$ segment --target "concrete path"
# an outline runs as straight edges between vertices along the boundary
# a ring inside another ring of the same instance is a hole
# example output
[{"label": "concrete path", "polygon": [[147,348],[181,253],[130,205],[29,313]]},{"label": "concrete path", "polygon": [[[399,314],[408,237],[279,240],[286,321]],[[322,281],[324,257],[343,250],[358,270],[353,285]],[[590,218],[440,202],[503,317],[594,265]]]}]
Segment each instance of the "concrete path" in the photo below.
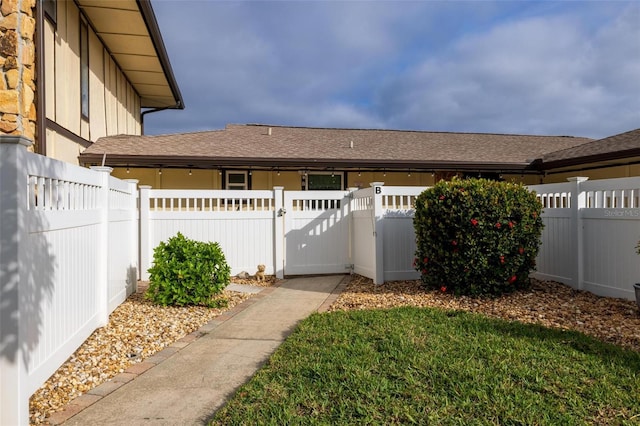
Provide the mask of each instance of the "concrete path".
[{"label": "concrete path", "polygon": [[138,364],[126,372],[77,399],[58,418],[52,417],[52,424],[79,425],[197,425],[206,424],[207,419],[229,399],[239,386],[247,382],[291,332],[299,321],[316,311],[326,309],[349,279],[349,276],[319,276],[283,280],[278,286],[265,289],[245,302],[215,319],[185,339]]}]

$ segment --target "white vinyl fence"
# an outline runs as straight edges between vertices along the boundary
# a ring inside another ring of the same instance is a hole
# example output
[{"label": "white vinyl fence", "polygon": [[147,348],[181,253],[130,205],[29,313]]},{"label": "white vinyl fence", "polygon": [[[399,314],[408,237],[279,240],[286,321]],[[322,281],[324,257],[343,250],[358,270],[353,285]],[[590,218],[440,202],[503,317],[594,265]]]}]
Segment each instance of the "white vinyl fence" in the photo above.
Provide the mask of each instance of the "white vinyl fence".
[{"label": "white vinyl fence", "polygon": [[[143,195],[142,206],[150,206],[150,212],[141,211],[142,225],[142,273],[150,266],[153,247],[180,231],[193,238],[220,242],[235,273],[242,271],[253,273],[258,263],[267,264],[267,272],[281,276],[294,274],[340,272],[342,263],[356,273],[373,279],[376,284],[394,280],[418,279],[419,275],[412,266],[415,249],[413,222],[415,198],[427,187],[386,187],[381,183],[373,183],[371,187],[346,193],[339,191],[308,192],[304,197],[307,202],[297,207],[287,200],[297,197],[276,187],[273,191],[179,191],[142,189],[142,194],[149,191],[149,203]],[[640,210],[638,206],[640,178],[614,179],[588,182],[583,178],[573,178],[571,182],[530,186],[538,195],[544,208],[543,213],[544,228],[535,276],[542,279],[551,279],[604,296],[634,299],[633,283],[640,282],[640,262],[634,248],[640,238]],[[202,199],[198,202],[186,200],[196,195]],[[291,224],[303,220],[303,225],[291,228]]]},{"label": "white vinyl fence", "polygon": [[413,206],[415,198],[425,188],[409,187],[385,187],[379,182],[370,188],[356,191],[285,191],[279,186],[272,191],[154,190],[146,186],[140,187],[141,259],[141,277],[146,280],[153,261],[153,250],[161,241],[165,241],[179,232],[192,239],[219,242],[234,276],[243,271],[254,274],[258,264],[265,264],[267,273],[277,276],[355,272],[373,279],[378,284],[391,280],[419,278],[412,265],[415,248],[413,225]]},{"label": "white vinyl fence", "polygon": [[537,260],[537,277],[562,282],[576,289],[586,290],[604,296],[631,299],[635,298],[633,284],[640,282],[640,258],[636,253],[635,247],[640,237],[640,177],[589,181],[585,178],[570,178],[566,183],[531,186],[543,204],[543,219],[545,228],[543,232],[541,250]]},{"label": "white vinyl fence", "polygon": [[111,177],[109,168],[88,169],[75,166],[28,152],[26,147],[32,143],[24,138],[2,136],[0,143],[0,424],[28,424],[28,399],[96,328],[106,325],[109,313],[134,291],[137,278],[137,229],[136,182],[124,182]]},{"label": "white vinyl fence", "polygon": [[[110,176],[111,168],[84,169],[27,152],[30,141],[20,137],[1,136],[0,147],[0,424],[28,424],[28,398],[95,329],[107,323],[109,313],[134,291],[137,278],[147,279],[155,246],[180,232],[191,239],[219,242],[234,275],[244,270],[253,275],[258,264],[266,264],[266,272],[281,278],[286,275],[354,272],[372,279],[377,284],[393,280],[419,279],[419,274],[411,267],[416,247],[413,223],[415,199],[426,187],[385,187],[380,181],[365,189],[348,191],[284,191],[280,186],[268,191],[155,190],[141,185],[138,198],[135,181],[121,181]],[[535,276],[558,281],[605,296],[633,299],[633,283],[640,282],[640,262],[634,248],[640,238],[640,177],[597,181],[575,178],[567,183],[531,186],[543,204],[545,228]]]},{"label": "white vinyl fence", "polygon": [[277,188],[272,191],[216,190],[154,190],[147,186],[140,186],[141,248],[141,274],[143,281],[149,278],[148,269],[152,266],[153,250],[161,242],[166,241],[180,232],[186,237],[197,240],[219,242],[234,276],[242,271],[254,273],[258,264],[263,264],[267,267],[265,274],[276,274],[275,265],[282,264],[281,257],[276,258],[275,241],[276,227],[281,234],[282,222],[275,220],[282,203],[282,188]]}]

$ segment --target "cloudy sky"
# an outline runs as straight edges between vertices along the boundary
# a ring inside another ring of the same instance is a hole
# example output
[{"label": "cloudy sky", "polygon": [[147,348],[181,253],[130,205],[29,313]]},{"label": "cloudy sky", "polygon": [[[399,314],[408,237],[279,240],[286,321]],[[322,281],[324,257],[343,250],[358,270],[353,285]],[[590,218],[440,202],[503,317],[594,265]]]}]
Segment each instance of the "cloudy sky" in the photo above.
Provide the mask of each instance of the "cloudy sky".
[{"label": "cloudy sky", "polygon": [[229,123],[260,123],[278,125],[587,136],[600,138],[640,127],[640,1],[265,1],[251,2],[231,1],[151,0],[186,107],[184,111],[162,111],[145,116],[145,133],[156,134],[220,129]]}]

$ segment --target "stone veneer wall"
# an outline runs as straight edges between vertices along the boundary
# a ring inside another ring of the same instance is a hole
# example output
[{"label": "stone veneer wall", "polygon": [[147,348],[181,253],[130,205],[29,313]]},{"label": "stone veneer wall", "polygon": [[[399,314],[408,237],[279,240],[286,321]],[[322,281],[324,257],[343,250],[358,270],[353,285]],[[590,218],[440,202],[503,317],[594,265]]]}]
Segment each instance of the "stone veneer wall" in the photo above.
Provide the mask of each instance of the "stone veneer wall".
[{"label": "stone veneer wall", "polygon": [[35,141],[36,126],[35,81],[35,45],[34,40],[36,21],[34,17],[36,0],[0,0],[0,119],[0,133],[11,135],[21,135]]}]

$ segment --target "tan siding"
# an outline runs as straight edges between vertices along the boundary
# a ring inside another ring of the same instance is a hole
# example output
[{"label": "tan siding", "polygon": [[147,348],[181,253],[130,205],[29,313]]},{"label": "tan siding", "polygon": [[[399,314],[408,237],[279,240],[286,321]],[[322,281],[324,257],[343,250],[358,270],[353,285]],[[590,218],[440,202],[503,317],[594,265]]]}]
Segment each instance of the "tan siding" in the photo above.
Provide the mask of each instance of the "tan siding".
[{"label": "tan siding", "polygon": [[81,118],[80,123],[80,131],[78,134],[83,138],[87,140],[91,140],[90,135],[90,130],[89,121],[83,118]]},{"label": "tan siding", "polygon": [[[95,141],[101,137],[126,133],[135,135],[140,134],[140,98],[124,76],[91,28],[89,30],[89,121],[81,118],[80,74],[80,12],[73,1],[57,1],[58,13],[57,23],[55,27],[47,20],[44,27],[45,54],[46,117],[73,133],[89,141]],[[84,148],[48,129],[47,154],[52,157],[77,164],[77,155]]]},{"label": "tan siding", "polygon": [[45,20],[44,36],[45,50],[44,54],[45,70],[45,84],[46,90],[45,94],[46,102],[46,117],[55,121],[56,117],[56,78],[55,57],[56,45],[55,41],[56,35],[52,24],[47,20]]},{"label": "tan siding", "polygon": [[117,134],[117,100],[116,98],[117,94],[116,67],[114,61],[105,53],[105,59],[106,63],[105,70],[105,88],[106,122],[106,128],[107,134],[112,135]]},{"label": "tan siding", "polygon": [[47,130],[47,142],[48,156],[52,157],[59,160],[73,164],[78,165],[78,156],[81,151],[80,145],[51,130]]},{"label": "tan siding", "polygon": [[80,134],[80,72],[79,49],[79,12],[74,2],[58,2],[59,8],[58,12],[56,58],[55,62],[56,70],[56,122],[76,134]]},{"label": "tan siding", "polygon": [[[112,175],[124,179],[128,178],[140,180],[140,184],[149,185],[158,189],[222,189],[221,177],[218,170],[192,170],[192,175],[189,175],[189,169],[163,169],[162,174],[158,174],[158,169],[143,169],[131,168],[129,173],[126,173],[126,168],[116,168]],[[361,182],[363,188],[369,187],[371,182],[383,182],[389,186],[432,186],[435,180],[430,173],[412,173],[410,177],[404,172],[388,172],[384,177],[382,172],[363,172],[359,178],[357,172],[349,172],[348,183],[350,187],[354,187],[356,182]],[[256,190],[270,190],[277,186],[281,186],[288,190],[301,190],[301,174],[297,171],[282,171],[278,177],[277,171],[253,171],[251,179],[252,184],[251,189]],[[520,175],[512,177],[514,181],[521,181]],[[532,177],[530,183],[539,183],[536,177]]]},{"label": "tan siding", "polygon": [[117,105],[118,109],[117,116],[117,134],[126,134],[126,107],[123,106],[126,105],[127,87],[127,83],[124,75],[117,70],[117,97],[118,103]]},{"label": "tan siding", "polygon": [[[630,165],[623,165],[606,167],[589,170],[573,170],[557,173],[563,169],[550,170],[544,179],[544,183],[565,182],[567,178],[571,177],[580,176],[588,177],[591,180],[631,177],[640,176],[640,164],[634,164]],[[583,165],[585,168],[605,166],[605,163],[592,163]],[[625,159],[625,161],[631,163],[640,161],[640,157],[636,157]]]},{"label": "tan siding", "polygon": [[157,170],[153,169],[131,169],[130,173],[126,173],[126,168],[114,168],[112,175],[115,177],[122,179],[135,179],[139,180],[139,185],[149,185],[156,189],[160,189],[158,181]]},{"label": "tan siding", "polygon": [[121,179],[138,179],[140,185],[150,185],[154,188],[159,189],[221,189],[220,178],[217,170],[201,170],[193,169],[191,175],[189,175],[189,169],[163,169],[161,174],[158,173],[158,169],[143,169],[131,168],[128,174],[125,168],[115,168],[112,175]]},{"label": "tan siding", "polygon": [[142,129],[141,120],[142,120],[141,113],[141,102],[140,97],[136,96],[135,101],[134,108],[135,122],[135,126],[134,130],[135,134],[140,134],[142,133]]},{"label": "tan siding", "polygon": [[107,136],[105,117],[105,111],[106,105],[104,83],[105,85],[104,66],[104,49],[102,44],[91,28],[89,31],[89,40],[90,92],[90,126],[88,139],[94,141],[103,136]]},{"label": "tan siding", "polygon": [[56,141],[55,139],[56,133],[49,129],[47,129],[45,139],[46,137],[46,151],[48,156],[51,157],[55,158],[55,149]]},{"label": "tan siding", "polygon": [[132,86],[128,83],[127,90],[127,128],[126,130],[127,134],[136,134],[135,129],[136,128],[135,123],[135,117],[134,113],[135,109],[135,99],[137,96]]}]

